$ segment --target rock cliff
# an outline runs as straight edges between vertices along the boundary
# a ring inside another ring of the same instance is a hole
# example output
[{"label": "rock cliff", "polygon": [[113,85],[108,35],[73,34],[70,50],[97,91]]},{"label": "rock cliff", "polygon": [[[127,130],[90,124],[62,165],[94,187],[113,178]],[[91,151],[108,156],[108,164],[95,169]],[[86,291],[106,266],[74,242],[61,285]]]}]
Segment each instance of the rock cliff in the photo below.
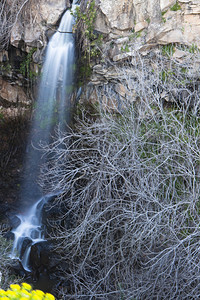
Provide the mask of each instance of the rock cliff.
[{"label": "rock cliff", "polygon": [[112,38],[121,35],[125,36],[130,35],[130,31],[137,33],[140,32],[145,38],[144,44],[149,44],[155,43],[165,44],[172,43],[184,43],[189,44],[194,43],[200,46],[200,4],[198,0],[182,0],[178,1],[174,0],[125,0],[121,1],[111,0],[108,1],[104,0],[97,0],[96,2],[98,13],[96,23],[96,29],[107,34]]},{"label": "rock cliff", "polygon": [[[129,0],[96,0],[97,18],[96,17],[95,28],[96,32],[103,34],[104,38],[101,46],[102,60],[97,59],[93,64],[92,69],[93,72],[86,90],[87,94],[83,96],[82,100],[89,95],[90,101],[99,101],[96,94],[99,86],[104,86],[101,90],[112,91],[112,98],[115,93],[115,107],[118,98],[122,102],[126,99],[130,98],[134,101],[136,93],[123,83],[124,73],[123,64],[129,62],[136,67],[139,56],[145,61],[145,68],[151,67],[150,72],[155,71],[155,67],[158,63],[162,65],[160,72],[173,73],[179,65],[186,69],[184,76],[188,75],[187,82],[193,80],[198,82],[198,75],[200,67],[198,54],[200,47],[200,2],[197,0]],[[129,70],[126,75],[134,81],[134,72]],[[169,60],[173,61],[173,72],[169,66]],[[99,99],[107,98],[102,91]],[[162,56],[162,61],[157,57]],[[167,95],[166,99],[170,100]]]}]

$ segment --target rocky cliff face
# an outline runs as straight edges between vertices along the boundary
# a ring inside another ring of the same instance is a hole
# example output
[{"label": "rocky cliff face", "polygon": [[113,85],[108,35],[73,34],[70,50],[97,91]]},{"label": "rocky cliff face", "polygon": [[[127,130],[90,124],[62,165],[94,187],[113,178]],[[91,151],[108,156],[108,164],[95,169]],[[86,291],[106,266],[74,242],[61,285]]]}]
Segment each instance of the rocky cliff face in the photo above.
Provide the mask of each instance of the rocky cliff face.
[{"label": "rocky cliff face", "polygon": [[[188,75],[187,81],[198,81],[198,75],[200,67],[198,55],[200,47],[200,2],[197,0],[111,0],[96,0],[97,17],[95,24],[96,31],[104,34],[104,41],[101,46],[102,60],[95,62],[92,68],[93,72],[86,90],[88,100],[88,95],[90,95],[90,101],[99,101],[97,96],[97,90],[99,86],[104,86],[101,90],[114,91],[111,96],[115,98],[115,107],[118,98],[122,102],[126,99],[130,98],[134,101],[136,93],[135,89],[131,89],[123,82],[124,74],[123,64],[129,62],[136,67],[139,56],[145,61],[145,66],[150,66],[153,71],[158,67],[157,63],[162,64],[160,72],[173,72],[169,67],[171,59],[171,65],[182,66],[185,71],[184,76]],[[126,75],[134,81],[134,72],[129,71]],[[106,98],[104,93],[101,92],[99,99]],[[162,61],[157,57],[162,56]]]},{"label": "rocky cliff face", "polygon": [[119,1],[112,0],[97,0],[96,3],[98,11],[98,14],[96,22],[96,29],[102,32],[109,34],[110,39],[121,35],[125,36],[130,35],[130,31],[137,33],[137,32],[141,32],[142,36],[145,36],[144,44],[161,43],[159,44],[178,43],[184,43],[189,44],[194,43],[200,46],[200,4],[198,0],[182,0],[178,1],[174,0],[117,0]]}]

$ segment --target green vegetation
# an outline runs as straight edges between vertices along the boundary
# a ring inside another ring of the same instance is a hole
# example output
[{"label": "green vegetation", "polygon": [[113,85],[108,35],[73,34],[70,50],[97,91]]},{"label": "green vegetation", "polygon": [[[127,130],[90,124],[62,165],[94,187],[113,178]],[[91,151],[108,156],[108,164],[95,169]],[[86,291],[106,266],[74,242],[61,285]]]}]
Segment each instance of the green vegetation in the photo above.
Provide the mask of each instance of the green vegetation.
[{"label": "green vegetation", "polygon": [[81,86],[87,79],[90,75],[91,71],[91,62],[99,57],[100,57],[100,49],[102,42],[103,35],[94,32],[94,24],[96,17],[96,12],[95,1],[94,0],[90,1],[89,0],[86,10],[83,12],[79,6],[78,6],[73,14],[76,20],[76,23],[73,28],[73,31],[76,32],[81,52],[79,63],[79,69],[82,71],[78,75],[78,81]]},{"label": "green vegetation", "polygon": [[2,289],[0,289],[0,299],[5,300],[10,299],[15,300],[19,299],[24,300],[28,299],[33,300],[55,300],[55,298],[52,294],[48,293],[45,293],[40,290],[32,290],[32,289],[31,285],[26,283],[22,283],[21,286],[17,284],[11,284],[9,289],[6,291],[5,291]]},{"label": "green vegetation", "polygon": [[165,14],[166,14],[167,10],[166,10],[161,13],[163,17]]},{"label": "green vegetation", "polygon": [[130,50],[128,44],[127,44],[123,46],[122,45],[121,50],[123,53],[131,51]]},{"label": "green vegetation", "polygon": [[0,109],[0,121],[1,123],[4,119],[4,115],[1,108]]},{"label": "green vegetation", "polygon": [[166,14],[167,10],[165,11],[164,11],[160,14],[162,14],[162,20],[164,24],[166,22],[166,18],[163,16]]},{"label": "green vegetation", "polygon": [[92,40],[96,37],[93,32],[94,30],[94,22],[96,18],[96,15],[95,0],[91,1],[86,13],[81,11],[80,6],[76,7],[76,10],[74,14],[73,14],[76,19],[76,23],[74,27],[74,30],[77,30],[79,21],[80,22],[84,22],[85,26],[85,33],[86,37],[90,40]]},{"label": "green vegetation", "polygon": [[189,52],[194,54],[195,53],[200,52],[199,48],[196,46],[198,45],[192,44],[191,48],[190,46],[188,50]]},{"label": "green vegetation", "polygon": [[140,38],[142,35],[142,31],[144,30],[141,30],[136,33],[135,34],[135,38]]},{"label": "green vegetation", "polygon": [[33,79],[36,75],[37,77],[37,74],[31,70],[31,65],[33,53],[37,50],[36,48],[32,48],[30,52],[27,55],[24,61],[21,63],[20,68],[20,73],[25,77],[26,75],[29,79]]},{"label": "green vegetation", "polygon": [[133,33],[131,33],[129,37],[129,41],[139,38],[142,36],[143,29],[137,32],[133,31]]},{"label": "green vegetation", "polygon": [[0,68],[1,71],[6,72],[10,72],[12,68],[11,65],[11,63],[10,65],[7,61],[6,63],[1,63]]},{"label": "green vegetation", "polygon": [[181,7],[179,3],[178,4],[178,0],[170,9],[172,11],[176,11],[181,10]]},{"label": "green vegetation", "polygon": [[98,48],[101,44],[102,40],[102,35],[100,35],[96,33],[94,33],[94,23],[96,18],[96,14],[95,1],[93,0],[94,1],[90,1],[90,3],[88,6],[86,11],[84,12],[81,11],[80,6],[77,7],[74,16],[76,20],[76,24],[74,26],[73,30],[76,31],[80,28],[79,27],[84,27],[83,35],[82,38],[86,44],[85,51],[85,56],[90,59],[99,55],[100,54]]},{"label": "green vegetation", "polygon": [[162,47],[162,54],[168,56],[172,56],[174,54],[175,50],[175,46],[172,44],[168,44],[163,46]]},{"label": "green vegetation", "polygon": [[146,20],[149,25],[151,20],[149,19],[151,18],[146,18],[148,19]]},{"label": "green vegetation", "polygon": [[160,78],[162,82],[167,82],[172,81],[174,80],[175,72],[173,70],[169,69],[165,69],[163,70],[162,70],[160,74]]}]

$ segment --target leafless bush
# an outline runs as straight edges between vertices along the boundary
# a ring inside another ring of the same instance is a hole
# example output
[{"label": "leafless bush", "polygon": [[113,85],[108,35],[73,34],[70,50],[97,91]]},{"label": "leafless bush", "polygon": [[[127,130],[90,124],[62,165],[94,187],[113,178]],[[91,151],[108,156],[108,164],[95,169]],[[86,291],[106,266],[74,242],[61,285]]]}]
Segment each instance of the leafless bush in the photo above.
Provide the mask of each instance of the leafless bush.
[{"label": "leafless bush", "polygon": [[[55,200],[54,205],[62,205],[62,226],[51,224],[54,232],[50,237],[55,240],[56,250],[69,267],[62,267],[61,277],[63,283],[58,292],[65,299],[198,299],[200,295],[200,248],[199,244],[200,230],[200,219],[199,215],[200,203],[199,159],[200,155],[199,140],[200,120],[198,114],[199,95],[184,85],[190,96],[193,92],[193,106],[180,104],[181,100],[174,96],[174,103],[165,109],[160,90],[170,85],[174,87],[174,91],[183,86],[172,80],[173,75],[177,80],[182,73],[173,74],[167,79],[162,77],[162,65],[151,73],[144,59],[138,56],[136,69],[135,64],[127,66],[124,76],[128,87],[130,78],[135,77],[133,82],[140,100],[126,106],[121,114],[118,110],[115,114],[100,110],[100,116],[94,123],[84,117],[84,110],[74,129],[64,133],[58,131],[54,143],[45,146],[44,151],[50,161],[44,166],[41,185],[48,191],[59,190],[64,192]],[[64,283],[70,281],[70,289],[65,288]],[[71,225],[66,221],[70,218]]]}]

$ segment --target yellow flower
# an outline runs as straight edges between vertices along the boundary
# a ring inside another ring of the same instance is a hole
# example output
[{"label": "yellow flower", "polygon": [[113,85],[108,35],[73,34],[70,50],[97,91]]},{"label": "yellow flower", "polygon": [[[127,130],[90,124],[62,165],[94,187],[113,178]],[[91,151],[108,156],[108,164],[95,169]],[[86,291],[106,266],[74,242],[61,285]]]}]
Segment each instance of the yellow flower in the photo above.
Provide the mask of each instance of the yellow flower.
[{"label": "yellow flower", "polygon": [[18,291],[22,288],[17,284],[11,284],[10,286],[11,290],[16,291]]},{"label": "yellow flower", "polygon": [[24,297],[29,298],[31,295],[31,293],[24,289],[23,288],[20,292],[20,295]]},{"label": "yellow flower", "polygon": [[55,300],[55,298],[52,294],[48,293],[45,294],[45,299],[48,300]]},{"label": "yellow flower", "polygon": [[36,300],[42,300],[43,299],[43,295],[42,297],[38,295],[34,295],[31,299]]},{"label": "yellow flower", "polygon": [[6,291],[0,289],[0,300],[18,300],[16,299],[25,300],[49,300],[55,300],[55,298],[52,294],[48,293],[45,294],[43,291],[39,290],[32,290],[32,286],[26,283],[22,283],[22,285],[21,286],[17,284],[11,284],[9,289]]},{"label": "yellow flower", "polygon": [[34,293],[36,295],[42,297],[45,295],[43,291],[39,290],[35,290]]},{"label": "yellow flower", "polygon": [[14,291],[8,290],[6,293],[6,294],[10,299],[11,297],[11,299],[16,297],[16,293]]},{"label": "yellow flower", "polygon": [[25,290],[30,291],[32,290],[32,288],[30,284],[26,283],[22,283],[22,286]]},{"label": "yellow flower", "polygon": [[6,295],[6,292],[5,291],[1,289],[0,292],[0,296]]}]

